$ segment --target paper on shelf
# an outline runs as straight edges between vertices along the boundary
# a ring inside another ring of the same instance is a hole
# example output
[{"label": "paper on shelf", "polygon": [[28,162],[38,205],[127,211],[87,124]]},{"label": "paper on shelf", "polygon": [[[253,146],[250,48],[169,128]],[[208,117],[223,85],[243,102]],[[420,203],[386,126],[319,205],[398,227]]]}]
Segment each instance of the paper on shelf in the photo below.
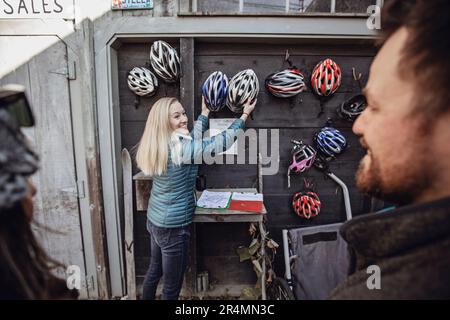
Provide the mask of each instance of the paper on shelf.
[{"label": "paper on shelf", "polygon": [[259,193],[255,193],[237,192],[233,192],[232,196],[232,200],[243,201],[263,201],[263,194]]},{"label": "paper on shelf", "polygon": [[204,190],[201,195],[197,202],[197,206],[199,207],[206,208],[223,208],[223,209],[228,207],[231,195],[231,192],[214,192],[206,190]]}]

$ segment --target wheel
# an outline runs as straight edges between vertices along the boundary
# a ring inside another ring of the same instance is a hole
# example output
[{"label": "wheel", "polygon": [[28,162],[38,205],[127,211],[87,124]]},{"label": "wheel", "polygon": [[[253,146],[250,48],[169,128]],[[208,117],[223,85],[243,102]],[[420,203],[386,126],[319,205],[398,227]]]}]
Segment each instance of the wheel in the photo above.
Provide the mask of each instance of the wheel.
[{"label": "wheel", "polygon": [[268,285],[267,290],[267,298],[270,300],[296,300],[294,295],[287,282],[284,278],[281,278],[275,277],[270,285]]}]

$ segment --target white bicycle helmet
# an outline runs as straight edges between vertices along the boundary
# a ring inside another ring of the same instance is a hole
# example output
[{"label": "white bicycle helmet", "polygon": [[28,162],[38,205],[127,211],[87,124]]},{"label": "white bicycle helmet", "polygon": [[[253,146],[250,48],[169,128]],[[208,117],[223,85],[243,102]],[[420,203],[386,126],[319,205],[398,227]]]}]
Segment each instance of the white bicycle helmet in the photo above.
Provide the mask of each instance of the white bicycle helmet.
[{"label": "white bicycle helmet", "polygon": [[276,97],[285,98],[289,98],[294,96],[301,92],[306,90],[306,86],[304,81],[304,77],[298,69],[294,68],[290,68],[276,73],[271,74],[266,78],[265,83],[267,89],[270,93]]},{"label": "white bicycle helmet", "polygon": [[149,70],[143,67],[135,67],[128,73],[128,85],[129,89],[139,96],[147,96],[147,95],[151,96],[155,94],[158,87],[158,80],[156,76]]},{"label": "white bicycle helmet", "polygon": [[153,68],[157,75],[162,79],[167,82],[176,82],[179,77],[180,65],[180,60],[177,51],[167,43],[161,40],[158,40],[153,43],[151,47],[150,54],[150,61]]},{"label": "white bicycle helmet", "polygon": [[230,110],[236,113],[241,113],[243,109],[244,104],[249,100],[253,101],[257,96],[259,92],[259,82],[257,77],[255,73],[252,69],[246,69],[238,73],[230,80],[228,88],[227,105]]}]

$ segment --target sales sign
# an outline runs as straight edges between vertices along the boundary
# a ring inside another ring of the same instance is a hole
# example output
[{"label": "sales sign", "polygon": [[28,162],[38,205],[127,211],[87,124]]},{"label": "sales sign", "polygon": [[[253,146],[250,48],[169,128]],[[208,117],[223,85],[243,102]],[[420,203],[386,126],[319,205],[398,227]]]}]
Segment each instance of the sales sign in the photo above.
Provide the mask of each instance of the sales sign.
[{"label": "sales sign", "polygon": [[74,0],[0,0],[0,19],[74,19],[75,13],[74,4]]}]

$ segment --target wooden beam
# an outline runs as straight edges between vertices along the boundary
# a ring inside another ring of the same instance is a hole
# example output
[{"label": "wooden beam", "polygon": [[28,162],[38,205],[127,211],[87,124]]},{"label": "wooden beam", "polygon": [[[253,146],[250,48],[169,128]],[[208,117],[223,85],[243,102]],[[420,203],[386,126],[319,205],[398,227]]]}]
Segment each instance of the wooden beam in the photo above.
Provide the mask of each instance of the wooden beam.
[{"label": "wooden beam", "polygon": [[181,70],[180,87],[180,101],[186,111],[188,118],[189,123],[188,124],[189,128],[192,128],[195,119],[194,118],[195,111],[194,100],[195,93],[194,90],[194,39],[191,37],[187,38],[181,38],[180,41]]},{"label": "wooden beam", "polygon": [[127,296],[129,300],[136,300],[136,282],[135,275],[134,252],[134,242],[133,211],[133,203],[132,180],[132,166],[130,154],[127,149],[123,149],[122,152],[123,184],[124,200],[124,213],[125,233],[124,237],[125,245],[126,272],[127,280]]}]

